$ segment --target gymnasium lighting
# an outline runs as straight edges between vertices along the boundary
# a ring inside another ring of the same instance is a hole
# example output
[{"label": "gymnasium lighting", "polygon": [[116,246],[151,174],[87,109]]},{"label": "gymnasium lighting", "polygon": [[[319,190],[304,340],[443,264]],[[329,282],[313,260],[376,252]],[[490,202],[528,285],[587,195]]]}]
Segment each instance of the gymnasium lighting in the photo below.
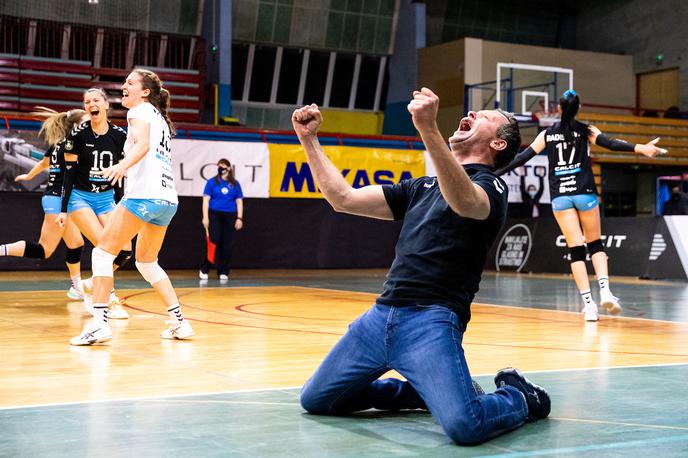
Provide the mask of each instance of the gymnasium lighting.
[{"label": "gymnasium lighting", "polygon": [[88,0],[88,3],[91,4],[98,4],[99,2],[99,0]]}]

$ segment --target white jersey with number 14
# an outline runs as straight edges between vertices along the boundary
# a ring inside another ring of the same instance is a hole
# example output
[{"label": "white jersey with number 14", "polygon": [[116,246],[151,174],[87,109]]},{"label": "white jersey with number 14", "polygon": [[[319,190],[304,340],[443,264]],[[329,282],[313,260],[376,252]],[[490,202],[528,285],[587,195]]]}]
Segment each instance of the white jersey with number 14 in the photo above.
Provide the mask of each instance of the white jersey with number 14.
[{"label": "white jersey with number 14", "polygon": [[[127,176],[124,197],[135,199],[159,199],[178,204],[178,199],[173,174],[171,152],[171,138],[169,128],[161,113],[150,103],[145,102],[127,111],[127,118],[129,125],[129,132],[131,132],[131,119],[136,119],[147,123],[150,129],[149,150],[144,157],[127,171]],[[133,147],[133,140],[129,133],[124,148],[125,157]]]}]

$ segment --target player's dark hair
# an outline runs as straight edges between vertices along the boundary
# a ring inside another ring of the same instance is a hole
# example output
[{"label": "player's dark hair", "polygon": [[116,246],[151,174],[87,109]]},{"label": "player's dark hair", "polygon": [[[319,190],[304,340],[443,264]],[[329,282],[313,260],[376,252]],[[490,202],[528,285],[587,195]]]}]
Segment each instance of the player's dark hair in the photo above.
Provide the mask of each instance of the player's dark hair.
[{"label": "player's dark hair", "polygon": [[512,113],[499,109],[496,110],[508,119],[508,122],[499,127],[496,132],[497,137],[506,141],[507,145],[505,149],[500,152],[495,158],[494,170],[498,170],[507,165],[513,160],[521,145],[521,137],[518,122]]},{"label": "player's dark hair", "polygon": [[[230,162],[228,159],[223,158],[218,161],[218,166],[225,166],[228,170],[228,181],[234,186],[236,186],[236,180],[234,176],[234,172]],[[222,177],[220,173],[218,173],[215,178],[215,184],[219,184]]]},{"label": "player's dark hair", "polygon": [[169,116],[169,112],[171,104],[171,97],[169,91],[163,87],[163,84],[157,74],[149,70],[138,68],[132,71],[141,76],[142,82],[142,87],[149,90],[149,94],[146,100],[159,111],[165,120],[172,136],[177,132]]},{"label": "player's dark hair", "polygon": [[578,94],[573,90],[566,90],[559,100],[559,104],[561,111],[561,115],[560,128],[567,142],[573,142],[574,138],[574,131],[585,137],[588,137],[589,133],[589,126],[576,120],[576,116],[580,107],[580,100]]},{"label": "player's dark hair", "polygon": [[81,121],[87,113],[81,109],[76,109],[65,112],[58,112],[49,108],[41,106],[36,106],[35,111],[31,113],[34,116],[39,117],[44,119],[40,128],[39,134],[48,144],[52,146],[62,141],[70,130]]}]

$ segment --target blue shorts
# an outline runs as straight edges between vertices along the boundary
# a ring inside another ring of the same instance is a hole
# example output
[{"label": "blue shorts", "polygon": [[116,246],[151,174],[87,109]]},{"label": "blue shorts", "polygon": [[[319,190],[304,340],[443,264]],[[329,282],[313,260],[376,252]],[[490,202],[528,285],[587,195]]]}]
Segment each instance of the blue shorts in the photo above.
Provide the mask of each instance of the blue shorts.
[{"label": "blue shorts", "polygon": [[62,199],[60,196],[48,195],[44,195],[42,198],[42,206],[45,214],[57,214],[61,213],[61,205]]},{"label": "blue shorts", "polygon": [[123,198],[120,204],[142,221],[158,226],[168,226],[177,210],[178,204],[164,200],[156,199],[133,199]]},{"label": "blue shorts", "polygon": [[567,210],[573,208],[579,211],[585,211],[593,209],[600,203],[596,194],[581,194],[579,195],[561,196],[554,198],[551,202],[553,211],[556,212]]},{"label": "blue shorts", "polygon": [[68,214],[84,208],[88,208],[92,209],[96,216],[111,212],[115,209],[114,194],[114,190],[110,190],[98,193],[91,192],[75,189],[73,189],[68,206]]}]

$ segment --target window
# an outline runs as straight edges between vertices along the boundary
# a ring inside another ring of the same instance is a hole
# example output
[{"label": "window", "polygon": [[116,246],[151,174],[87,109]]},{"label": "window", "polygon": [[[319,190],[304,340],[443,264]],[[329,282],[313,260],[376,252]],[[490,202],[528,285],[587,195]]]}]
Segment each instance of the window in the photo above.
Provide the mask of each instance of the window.
[{"label": "window", "polygon": [[273,73],[275,64],[276,48],[272,47],[256,46],[255,51],[250,85],[249,100],[256,102],[269,102],[270,98],[273,78]]},{"label": "window", "polygon": [[292,104],[292,105],[297,103],[299,85],[301,74],[302,62],[304,51],[301,49],[291,49],[285,48],[283,50],[276,101],[277,103]]},{"label": "window", "polygon": [[232,49],[232,73],[231,78],[232,100],[242,100],[243,96],[245,77],[247,66],[248,55],[249,49],[249,45],[243,44],[233,44]]},{"label": "window", "polygon": [[37,21],[36,32],[34,55],[38,57],[43,57],[60,58],[63,30],[63,26],[59,24],[50,22]]},{"label": "window", "polygon": [[375,56],[362,56],[355,103],[355,108],[370,110],[374,109],[374,105],[380,62],[380,58]]},{"label": "window", "polygon": [[329,107],[348,108],[352,85],[356,56],[352,54],[338,54],[336,58],[329,104]]},{"label": "window", "polygon": [[322,106],[324,98],[329,62],[329,52],[324,52],[312,51],[310,55],[303,103],[308,104],[314,103]]},{"label": "window", "polygon": [[79,60],[92,60],[94,57],[94,50],[96,33],[94,29],[85,27],[75,26],[71,26],[70,43],[70,49],[69,58]]},{"label": "window", "polygon": [[103,39],[103,51],[101,63],[101,67],[112,68],[125,68],[126,54],[128,43],[128,33],[120,31],[106,30]]}]

